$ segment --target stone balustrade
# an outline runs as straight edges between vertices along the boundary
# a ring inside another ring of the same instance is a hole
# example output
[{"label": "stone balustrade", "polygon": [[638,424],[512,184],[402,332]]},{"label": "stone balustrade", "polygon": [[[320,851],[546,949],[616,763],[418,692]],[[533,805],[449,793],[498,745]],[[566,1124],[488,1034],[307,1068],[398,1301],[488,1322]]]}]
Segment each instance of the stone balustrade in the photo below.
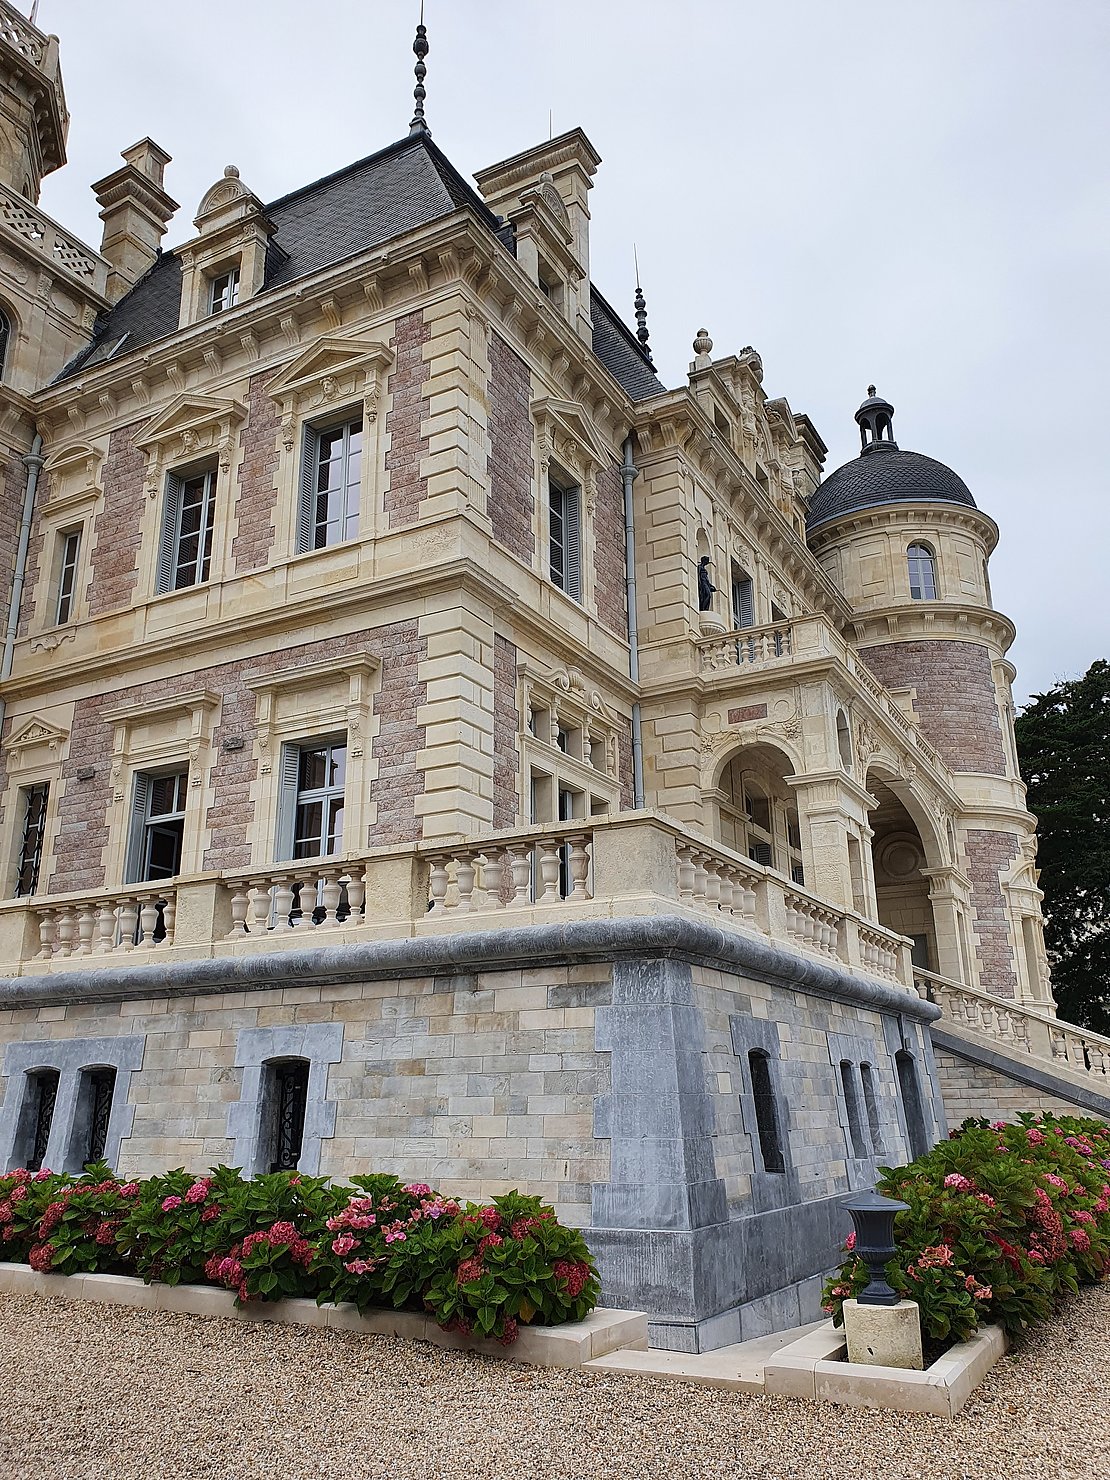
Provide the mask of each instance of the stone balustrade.
[{"label": "stone balustrade", "polygon": [[336,864],[321,860],[310,860],[224,881],[224,887],[230,894],[231,927],[225,938],[231,940],[312,929],[334,929],[341,925],[356,926],[364,922],[365,868],[357,864]]},{"label": "stone balustrade", "polygon": [[109,265],[100,255],[92,251],[29,201],[4,185],[0,183],[0,227],[5,228],[38,253],[46,257],[79,282],[87,291],[100,296],[104,295]]},{"label": "stone balustrade", "polygon": [[777,622],[765,626],[734,630],[729,633],[699,641],[700,669],[704,673],[735,667],[761,668],[791,656],[794,651],[794,628],[791,622]]},{"label": "stone balustrade", "polygon": [[1060,1021],[1050,1014],[1023,1003],[996,997],[915,967],[913,974],[914,985],[921,996],[942,1008],[941,1027],[947,1021],[957,1028],[1088,1076],[1103,1091],[1110,1087],[1110,1038]]},{"label": "stone balustrade", "polygon": [[130,889],[80,901],[30,906],[37,925],[38,949],[34,959],[53,962],[72,957],[77,958],[109,954],[142,953],[160,947],[173,946],[176,910],[176,889],[147,884]]},{"label": "stone balustrade", "polygon": [[593,898],[590,886],[592,831],[576,823],[548,831],[534,829],[507,842],[477,842],[447,850],[421,851],[429,869],[428,892],[429,916],[434,918],[504,908],[583,903]]}]

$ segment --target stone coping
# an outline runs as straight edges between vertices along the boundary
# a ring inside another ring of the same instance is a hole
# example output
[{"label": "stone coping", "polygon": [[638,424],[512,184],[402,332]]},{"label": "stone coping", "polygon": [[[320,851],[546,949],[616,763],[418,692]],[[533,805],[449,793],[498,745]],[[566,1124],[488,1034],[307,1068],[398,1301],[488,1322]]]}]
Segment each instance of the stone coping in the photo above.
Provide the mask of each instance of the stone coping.
[{"label": "stone coping", "polygon": [[678,915],[651,915],[616,919],[589,919],[480,932],[472,931],[397,940],[314,946],[274,953],[74,969],[59,976],[0,978],[0,1008],[21,1008],[131,999],[150,999],[284,988],[296,984],[318,987],[472,971],[496,971],[632,959],[672,958],[717,969],[747,970],[762,981],[878,1011],[893,1012],[932,1023],[942,1011],[910,989],[852,973],[838,964],[821,962],[751,936]]},{"label": "stone coping", "polygon": [[105,1274],[59,1275],[38,1273],[25,1264],[0,1262],[0,1294],[31,1294],[206,1317],[323,1327],[365,1335],[391,1336],[538,1366],[576,1368],[619,1349],[647,1349],[647,1314],[639,1312],[597,1308],[582,1321],[553,1327],[520,1326],[517,1341],[506,1347],[493,1340],[469,1338],[442,1330],[433,1319],[416,1312],[376,1310],[360,1315],[354,1304],[322,1305],[308,1299],[262,1302],[239,1309],[231,1291],[210,1286],[147,1284],[135,1277]]},{"label": "stone coping", "polygon": [[972,1392],[1007,1349],[1007,1340],[1001,1327],[984,1327],[968,1342],[953,1346],[925,1372],[847,1363],[845,1332],[828,1321],[801,1329],[801,1334],[781,1333],[699,1354],[657,1350],[620,1350],[589,1361],[586,1370],[649,1377],[735,1391],[953,1418],[966,1404]]}]

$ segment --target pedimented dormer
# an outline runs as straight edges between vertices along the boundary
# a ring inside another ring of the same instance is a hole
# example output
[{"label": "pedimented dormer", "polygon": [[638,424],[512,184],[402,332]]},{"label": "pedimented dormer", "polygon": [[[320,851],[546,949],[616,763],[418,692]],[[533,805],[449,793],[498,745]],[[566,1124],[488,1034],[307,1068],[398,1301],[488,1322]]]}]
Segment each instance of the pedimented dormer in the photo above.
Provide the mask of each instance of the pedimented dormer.
[{"label": "pedimented dormer", "polygon": [[230,469],[238,426],[246,417],[246,406],[234,399],[185,393],[180,395],[148,423],[134,443],[146,452],[148,463],[146,479],[148,493],[153,497],[161,486],[166,471],[210,459],[217,460],[224,474]]},{"label": "pedimented dormer", "polygon": [[389,345],[377,340],[324,336],[308,347],[269,383],[268,394],[282,407],[283,441],[290,450],[296,441],[298,423],[305,419],[361,406],[366,423],[375,421],[387,371],[395,356]]},{"label": "pedimented dormer", "polygon": [[613,455],[591,419],[577,403],[546,397],[532,402],[531,411],[538,439],[541,469],[546,474],[553,460],[586,491],[587,512],[591,512],[596,492],[597,471],[613,461]]},{"label": "pedimented dormer", "polygon": [[267,252],[275,227],[265,214],[262,202],[244,185],[235,166],[226,166],[223,177],[203,197],[194,223],[200,235],[177,252],[183,270],[179,325],[184,326],[232,309],[256,296],[264,284]]}]

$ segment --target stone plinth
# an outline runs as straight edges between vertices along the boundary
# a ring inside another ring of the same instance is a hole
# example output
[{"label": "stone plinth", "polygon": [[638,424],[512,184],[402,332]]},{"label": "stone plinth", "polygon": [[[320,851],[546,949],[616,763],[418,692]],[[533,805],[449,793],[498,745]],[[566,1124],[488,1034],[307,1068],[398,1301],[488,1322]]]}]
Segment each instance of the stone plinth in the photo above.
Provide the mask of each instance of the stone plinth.
[{"label": "stone plinth", "polygon": [[850,1363],[916,1370],[924,1368],[919,1308],[916,1302],[904,1299],[893,1306],[862,1304],[855,1299],[844,1301],[844,1326]]}]

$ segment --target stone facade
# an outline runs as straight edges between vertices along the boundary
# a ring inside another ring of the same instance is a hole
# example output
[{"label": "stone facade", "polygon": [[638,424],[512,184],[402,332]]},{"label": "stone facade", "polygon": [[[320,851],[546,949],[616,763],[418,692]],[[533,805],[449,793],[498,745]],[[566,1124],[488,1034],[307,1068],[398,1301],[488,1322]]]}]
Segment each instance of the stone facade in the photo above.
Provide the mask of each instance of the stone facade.
[{"label": "stone facade", "polygon": [[977,644],[958,641],[916,641],[861,648],[860,655],[887,688],[913,688],[913,712],[923,732],[955,771],[1005,775],[1006,763],[996,705],[990,652]]},{"label": "stone facade", "polygon": [[146,457],[133,441],[142,427],[138,423],[112,431],[103,468],[103,506],[94,522],[89,556],[87,599],[90,618],[126,606],[132,598],[138,579],[138,555],[142,541],[143,516],[146,502],[144,484]]},{"label": "stone facade", "polygon": [[1014,967],[1014,940],[1000,879],[1002,872],[1012,864],[1019,851],[1019,838],[1011,832],[973,829],[968,831],[966,841],[970,872],[975,893],[974,931],[976,936],[980,984],[1000,996],[1011,997],[1017,995],[1017,979]]},{"label": "stone facade", "polygon": [[490,336],[489,419],[490,452],[488,462],[489,496],[488,504],[493,537],[530,567],[535,555],[533,473],[533,436],[530,411],[531,381],[528,367],[519,355],[497,334]]},{"label": "stone facade", "polygon": [[244,572],[265,567],[269,559],[274,537],[273,514],[277,499],[276,476],[279,462],[277,444],[280,417],[278,404],[266,393],[272,376],[260,375],[251,378],[248,397],[248,415],[242,431],[242,459],[238,468],[237,526],[231,549],[235,572]]},{"label": "stone facade", "polygon": [[427,480],[421,473],[421,458],[429,449],[429,440],[421,431],[422,420],[427,417],[429,404],[422,392],[425,376],[423,349],[431,335],[430,327],[418,311],[398,318],[391,344],[395,350],[394,370],[389,379],[390,408],[386,419],[390,446],[384,463],[390,480],[384,503],[390,529],[413,523],[418,516],[420,504],[427,491]]},{"label": "stone facade", "polygon": [[[935,1054],[937,1074],[947,1118],[951,1126],[957,1126],[969,1117],[1016,1122],[1023,1112],[1044,1113],[1067,1116],[1098,1114],[1096,1109],[1076,1104],[1075,1099],[1037,1088],[1025,1079],[1012,1078],[998,1069],[975,1063],[951,1051],[936,1049]],[[1110,1119],[1110,1113],[1104,1110],[1104,1118]]]}]

